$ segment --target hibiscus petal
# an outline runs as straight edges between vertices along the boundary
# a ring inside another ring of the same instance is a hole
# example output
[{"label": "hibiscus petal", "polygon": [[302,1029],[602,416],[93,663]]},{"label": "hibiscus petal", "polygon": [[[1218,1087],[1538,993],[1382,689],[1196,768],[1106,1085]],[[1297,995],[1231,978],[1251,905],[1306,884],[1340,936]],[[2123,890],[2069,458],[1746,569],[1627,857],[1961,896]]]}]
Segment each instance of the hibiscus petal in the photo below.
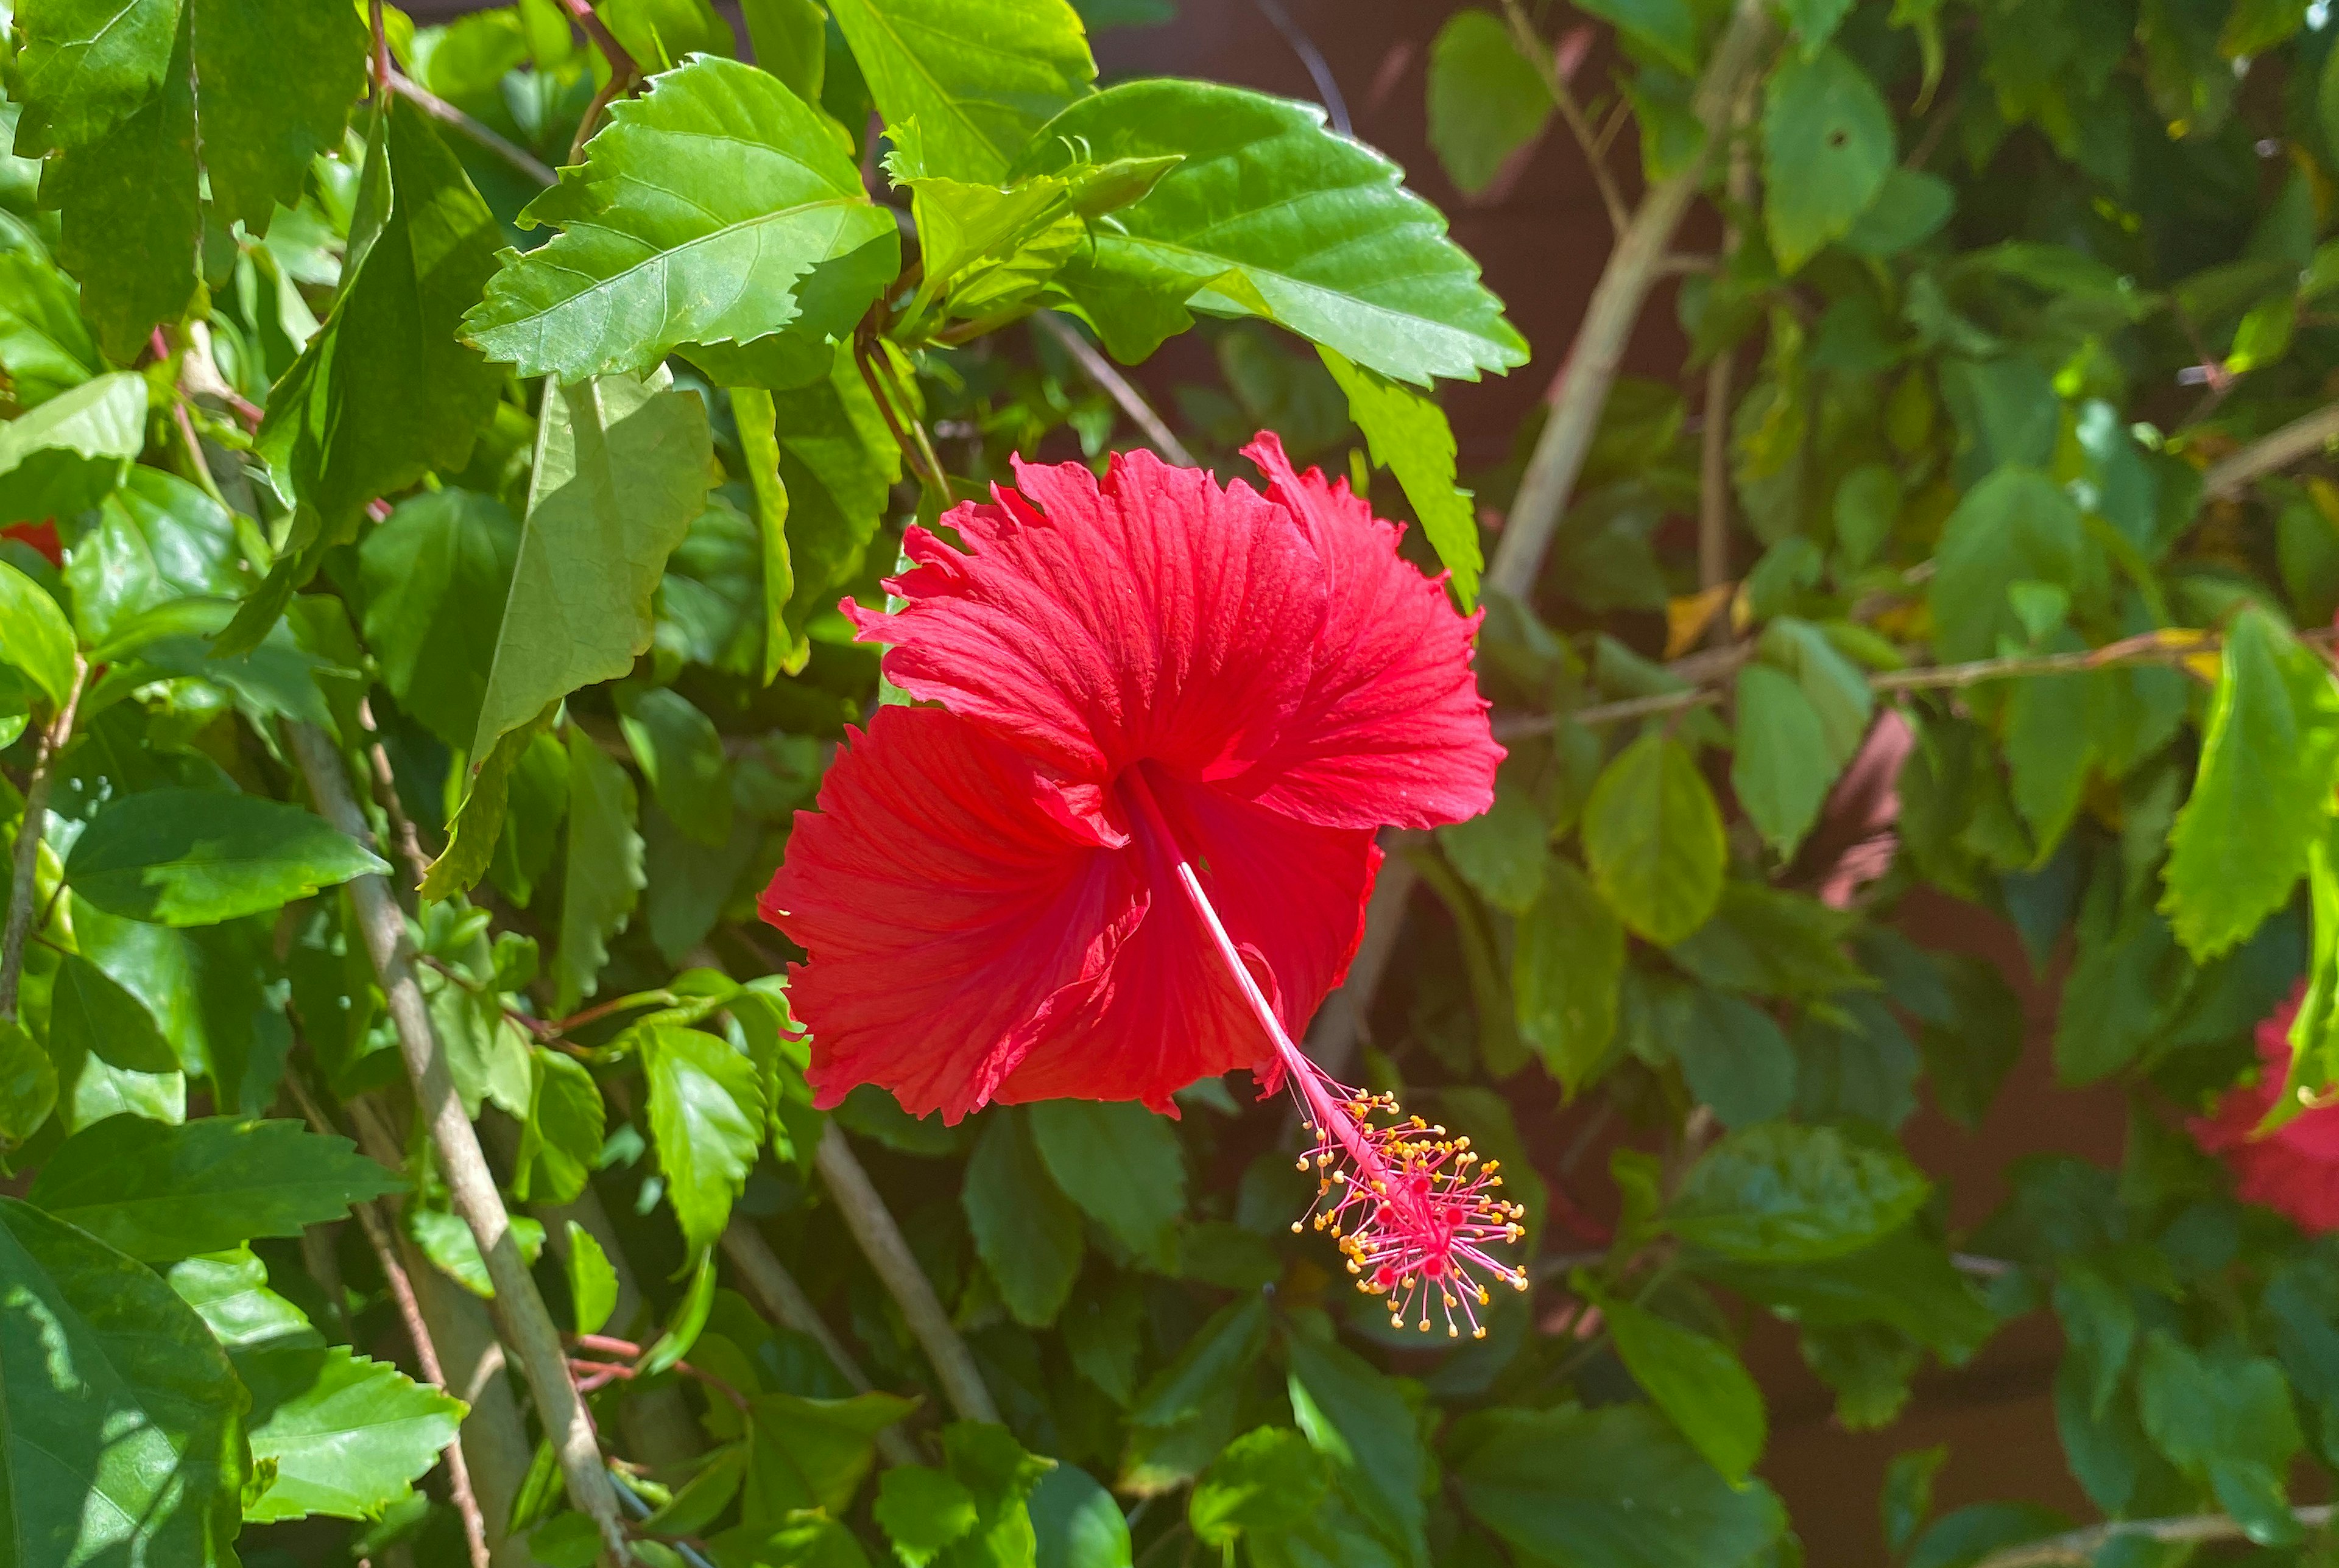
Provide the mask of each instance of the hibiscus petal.
[{"label": "hibiscus petal", "polygon": [[814,956],[790,971],[793,1009],[814,1035],[808,1078],[824,1107],[864,1081],[887,1087],[913,1115],[939,1109],[952,1122],[982,1104],[1034,1044],[1047,1039],[1097,988],[1118,944],[1143,912],[1143,893],[1127,851],[1105,848],[1048,808],[1049,791],[1025,758],[972,725],[942,710],[887,706],[841,752],[824,780],[818,812],[797,814],[785,863],[761,900],[762,914]]},{"label": "hibiscus petal", "polygon": [[865,640],[893,643],[883,666],[893,683],[1016,742],[1066,774],[1101,783],[1137,759],[1153,758],[1185,778],[1223,777],[1269,749],[1310,676],[1312,646],[1324,613],[1321,566],[1286,513],[1244,487],[1223,490],[1207,472],[1170,468],[1148,452],[1116,455],[1101,487],[1082,465],[1017,465],[1019,493],[999,489],[994,503],[960,506],[943,518],[967,544],[959,551],[924,529],[909,529],[904,549],[918,567],[888,585],[909,602],[893,615],[850,607]]},{"label": "hibiscus petal", "polygon": [[1318,469],[1296,475],[1276,434],[1262,431],[1245,451],[1268,478],[1268,498],[1290,510],[1315,547],[1327,577],[1329,597],[1309,684],[1291,719],[1280,727],[1278,745],[1237,788],[1291,816],[1328,826],[1358,827],[1383,824],[1424,828],[1477,816],[1492,804],[1495,768],[1505,752],[1495,743],[1469,663],[1479,615],[1464,617],[1453,609],[1445,589],[1396,554],[1400,528],[1373,517],[1368,504],[1340,481],[1327,486]]},{"label": "hibiscus petal", "polygon": [[[997,1091],[1002,1102],[1059,1098],[1136,1099],[1168,1111],[1172,1092],[1198,1080],[1242,1067],[1273,1082],[1275,1052],[1218,957],[1169,862],[1140,831],[1138,843],[1123,853],[1150,885],[1145,914],[1113,955],[1109,977],[1072,1023],[1027,1054]],[[1148,768],[1150,784],[1230,936],[1246,957],[1288,1031],[1298,1036],[1329,990],[1344,977],[1361,933],[1364,909],[1381,855],[1368,830],[1324,828],[1299,823],[1209,786],[1182,784]]]}]

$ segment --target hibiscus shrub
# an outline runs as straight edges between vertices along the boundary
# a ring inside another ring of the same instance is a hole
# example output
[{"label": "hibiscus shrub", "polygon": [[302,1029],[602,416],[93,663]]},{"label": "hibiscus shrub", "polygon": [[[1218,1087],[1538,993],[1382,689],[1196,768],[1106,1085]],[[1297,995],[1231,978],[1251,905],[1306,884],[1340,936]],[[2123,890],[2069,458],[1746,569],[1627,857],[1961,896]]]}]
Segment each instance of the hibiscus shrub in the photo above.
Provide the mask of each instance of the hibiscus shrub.
[{"label": "hibiscus shrub", "polygon": [[[1608,211],[1544,240],[1605,259],[1573,339],[1530,350],[1402,171],[1346,132],[1346,105],[1302,25],[1351,25],[1338,5],[1261,5],[1314,74],[1326,107],[1194,80],[1113,80],[1100,88],[1090,29],[1184,26],[1167,0],[532,0],[419,26],[394,6],[346,0],[0,0],[0,1564],[1734,1568],[1801,1560],[1799,1530],[1871,1542],[1877,1499],[1763,1477],[1782,1357],[1859,1433],[2024,1322],[2060,1330],[2044,1379],[2069,1474],[1987,1498],[1948,1447],[1910,1448],[1888,1470],[1870,1553],[1913,1567],[2330,1559],[2329,1465],[2339,1464],[2339,68],[2328,5],[2298,0],[1526,0],[1404,14],[1434,167],[1416,178],[1472,202],[1565,165]],[[2077,1112],[2126,1100],[2127,1148],[2111,1168],[2051,1151],[2003,1172],[2003,1205],[1978,1219],[1909,1151],[2008,1128],[2056,1151]],[[1518,431],[1448,423],[1442,385],[1528,368],[1550,394]]]}]

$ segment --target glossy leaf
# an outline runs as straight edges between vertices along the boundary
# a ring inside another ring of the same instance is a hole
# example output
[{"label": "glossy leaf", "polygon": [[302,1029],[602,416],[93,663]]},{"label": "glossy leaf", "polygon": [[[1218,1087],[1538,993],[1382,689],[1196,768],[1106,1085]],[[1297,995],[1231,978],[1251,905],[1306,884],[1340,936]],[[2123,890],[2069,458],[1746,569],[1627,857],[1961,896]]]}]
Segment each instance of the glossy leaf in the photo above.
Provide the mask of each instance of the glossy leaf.
[{"label": "glossy leaf", "polygon": [[0,660],[17,668],[54,705],[62,705],[75,681],[74,636],[61,608],[41,586],[5,561],[0,561]]},{"label": "glossy leaf", "polygon": [[392,1366],[336,1347],[262,1348],[241,1356],[236,1366],[253,1400],[250,1444],[255,1464],[274,1465],[274,1482],[244,1514],[249,1522],[262,1523],[322,1514],[350,1519],[372,1518],[405,1494],[454,1437],[466,1407],[459,1400],[409,1378]]},{"label": "glossy leaf", "polygon": [[96,505],[119,485],[143,446],[148,399],[143,377],[131,372],[116,372],[83,382],[0,427],[0,525],[70,515]]},{"label": "glossy leaf", "polygon": [[1625,1368],[1654,1404],[1708,1463],[1733,1484],[1742,1483],[1760,1456],[1767,1437],[1767,1421],[1761,1392],[1733,1349],[1720,1341],[1683,1326],[1628,1301],[1610,1298],[1599,1302],[1604,1321]]},{"label": "glossy leaf", "polygon": [[1347,396],[1350,417],[1367,439],[1373,461],[1395,474],[1418,518],[1425,536],[1449,574],[1453,592],[1466,613],[1475,607],[1484,561],[1471,492],[1457,488],[1455,437],[1443,410],[1426,395],[1352,363],[1331,349],[1318,349],[1325,363]]},{"label": "glossy leaf", "polygon": [[76,840],[66,860],[65,877],[79,896],[105,912],[176,927],[206,925],[277,907],[358,876],[388,871],[386,863],[313,814],[287,803],[217,791],[163,788],[126,796],[103,809]]},{"label": "glossy leaf", "polygon": [[983,182],[998,182],[1033,141],[1040,125],[1086,93],[1096,74],[1079,16],[1064,0],[833,0],[830,8],[889,127],[915,122],[931,153],[935,174]]},{"label": "glossy leaf", "polygon": [[648,1112],[660,1169],[686,1245],[697,1250],[717,1240],[731,1208],[762,1146],[767,1109],[764,1084],[753,1060],[716,1037],[696,1031],[659,1025],[646,1031],[641,1044],[643,1069],[648,1083]]}]

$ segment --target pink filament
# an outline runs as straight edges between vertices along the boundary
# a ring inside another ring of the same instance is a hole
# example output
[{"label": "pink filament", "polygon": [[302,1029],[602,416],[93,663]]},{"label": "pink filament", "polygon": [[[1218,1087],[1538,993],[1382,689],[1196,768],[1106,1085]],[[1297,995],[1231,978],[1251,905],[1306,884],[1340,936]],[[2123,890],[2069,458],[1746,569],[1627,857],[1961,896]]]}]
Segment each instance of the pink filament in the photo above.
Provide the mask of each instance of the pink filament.
[{"label": "pink filament", "polygon": [[1450,1336],[1486,1332],[1478,1312],[1490,1302],[1487,1280],[1527,1289],[1527,1274],[1496,1260],[1486,1248],[1521,1237],[1524,1208],[1499,1197],[1498,1161],[1481,1160],[1466,1137],[1447,1139],[1445,1128],[1402,1115],[1394,1097],[1367,1093],[1333,1080],[1291,1040],[1230,938],[1147,784],[1141,764],[1123,774],[1124,793],[1157,851],[1170,862],[1214,950],[1278,1053],[1318,1143],[1298,1167],[1319,1176],[1318,1200],[1294,1231],[1308,1221],[1337,1240],[1362,1292],[1389,1297],[1394,1327],[1416,1316],[1420,1331],[1430,1331],[1435,1305]]}]

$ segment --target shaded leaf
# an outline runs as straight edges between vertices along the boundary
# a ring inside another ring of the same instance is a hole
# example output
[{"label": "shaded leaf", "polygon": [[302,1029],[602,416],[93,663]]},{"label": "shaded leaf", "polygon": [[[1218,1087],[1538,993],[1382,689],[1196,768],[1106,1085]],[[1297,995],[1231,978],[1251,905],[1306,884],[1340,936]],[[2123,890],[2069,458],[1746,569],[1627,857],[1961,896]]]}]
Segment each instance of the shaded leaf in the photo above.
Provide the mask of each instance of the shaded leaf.
[{"label": "shaded leaf", "polygon": [[1653,730],[1614,758],[1603,771],[1585,806],[1582,830],[1588,864],[1596,885],[1629,927],[1652,941],[1666,945],[1688,936],[1711,915],[1721,894],[1726,851],[1719,811],[1690,751],[1670,736]]},{"label": "shaded leaf", "polygon": [[1739,1261],[1752,1263],[1816,1262],[1860,1249],[1900,1226],[1918,1209],[1930,1190],[1926,1179],[1900,1150],[1856,1145],[1835,1129],[1770,1122],[1732,1132],[1704,1154],[1683,1179],[1669,1214],[1669,1225],[1683,1239]]},{"label": "shaded leaf", "polygon": [[977,1250],[1015,1319],[1036,1327],[1052,1322],[1070,1294],[1085,1250],[1081,1211],[1050,1178],[1021,1114],[994,1112],[982,1130],[967,1165],[962,1200]]},{"label": "shaded leaf", "polygon": [[1029,1110],[1031,1139],[1041,1161],[1059,1189],[1131,1250],[1142,1255],[1160,1252],[1185,1208],[1186,1178],[1182,1152],[1166,1120],[1138,1103],[1061,1100],[1037,1102]]}]

